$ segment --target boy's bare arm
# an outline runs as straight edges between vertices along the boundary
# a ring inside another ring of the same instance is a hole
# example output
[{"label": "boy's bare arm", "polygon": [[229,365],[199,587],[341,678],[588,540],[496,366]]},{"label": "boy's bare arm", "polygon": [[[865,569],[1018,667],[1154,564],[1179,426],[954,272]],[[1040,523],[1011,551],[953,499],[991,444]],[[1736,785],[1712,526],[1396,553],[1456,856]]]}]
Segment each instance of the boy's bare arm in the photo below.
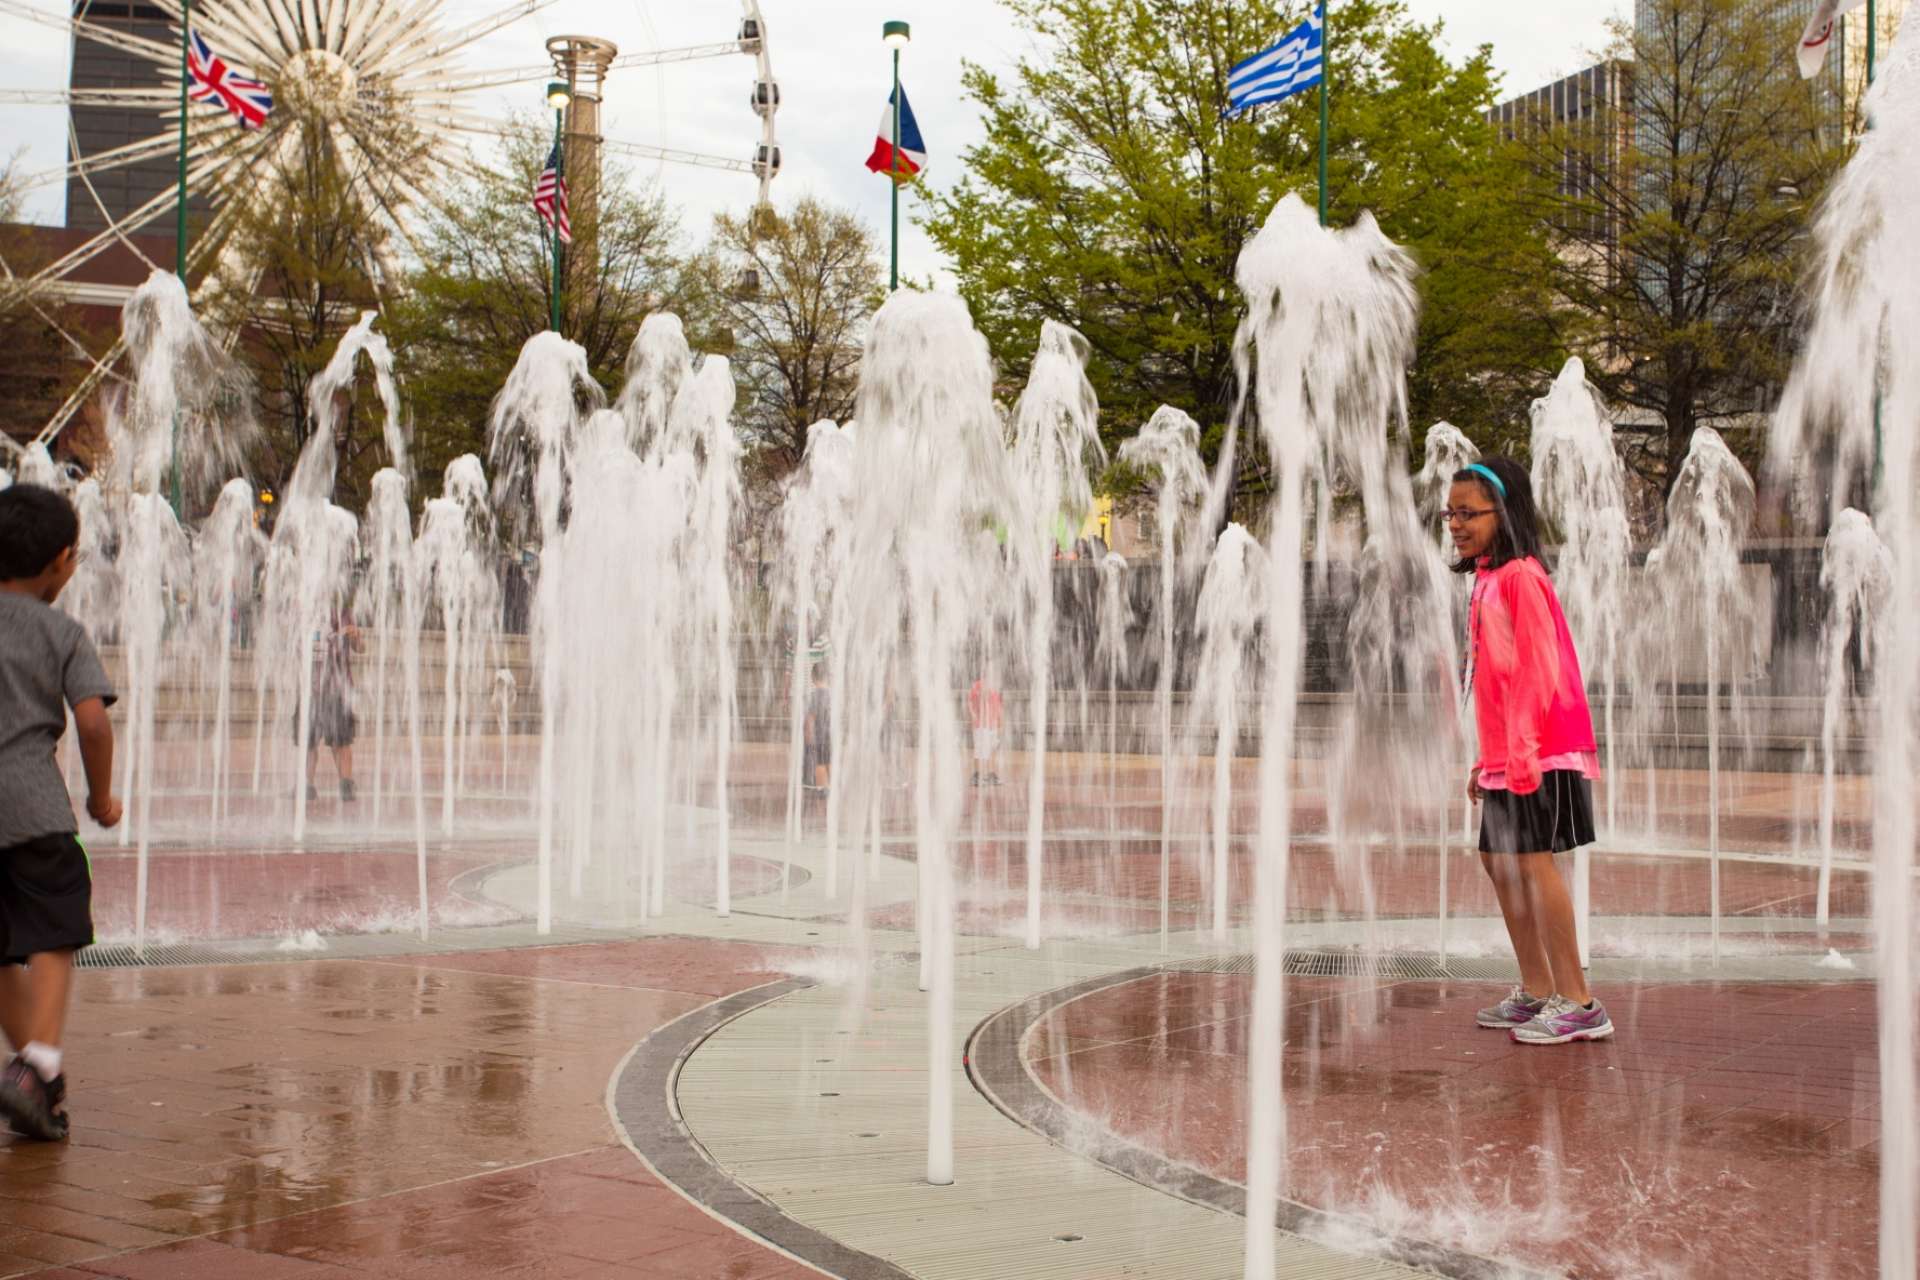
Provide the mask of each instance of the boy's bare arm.
[{"label": "boy's bare arm", "polygon": [[120,821],[122,810],[121,801],[111,793],[111,782],[114,748],[114,736],[103,699],[95,697],[81,701],[73,709],[76,732],[89,788],[88,813],[103,827],[113,827]]}]

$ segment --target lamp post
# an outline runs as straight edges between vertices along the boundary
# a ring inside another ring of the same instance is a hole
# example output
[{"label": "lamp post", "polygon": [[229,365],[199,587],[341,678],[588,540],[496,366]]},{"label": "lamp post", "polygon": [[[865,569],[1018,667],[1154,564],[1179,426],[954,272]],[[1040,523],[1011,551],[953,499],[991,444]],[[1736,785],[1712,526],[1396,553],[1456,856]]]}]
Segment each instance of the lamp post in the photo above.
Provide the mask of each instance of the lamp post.
[{"label": "lamp post", "polygon": [[553,81],[546,86],[546,103],[555,110],[555,123],[553,152],[555,175],[555,208],[551,233],[552,260],[550,326],[557,334],[561,328],[562,256],[562,241],[559,233],[560,215],[565,168],[563,129],[565,112],[571,101],[571,91],[567,82]]},{"label": "lamp post", "polygon": [[891,20],[883,23],[883,44],[892,51],[893,79],[892,164],[890,290],[895,291],[898,287],[898,245],[901,120],[900,85],[900,50],[910,42],[910,26],[906,21]]}]

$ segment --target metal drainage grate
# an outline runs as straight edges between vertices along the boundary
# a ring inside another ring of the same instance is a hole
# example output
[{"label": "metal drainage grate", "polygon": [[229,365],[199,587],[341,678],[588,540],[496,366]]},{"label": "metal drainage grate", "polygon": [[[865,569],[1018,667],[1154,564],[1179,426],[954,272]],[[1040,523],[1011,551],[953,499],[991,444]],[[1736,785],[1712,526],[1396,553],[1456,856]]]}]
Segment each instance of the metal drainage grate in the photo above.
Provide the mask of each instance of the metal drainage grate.
[{"label": "metal drainage grate", "polygon": [[79,968],[165,967],[232,963],[236,958],[234,952],[189,944],[150,944],[142,950],[131,944],[114,943],[93,945],[78,952],[74,964]]},{"label": "metal drainage grate", "polygon": [[[1451,957],[1444,959],[1433,953],[1407,952],[1371,953],[1354,950],[1287,950],[1282,967],[1288,976],[1345,977],[1372,977],[1413,980],[1443,980],[1448,979],[1510,981],[1514,975],[1511,963],[1483,958]],[[1166,967],[1177,970],[1216,973],[1251,974],[1256,960],[1252,954],[1237,954],[1179,962]]]}]

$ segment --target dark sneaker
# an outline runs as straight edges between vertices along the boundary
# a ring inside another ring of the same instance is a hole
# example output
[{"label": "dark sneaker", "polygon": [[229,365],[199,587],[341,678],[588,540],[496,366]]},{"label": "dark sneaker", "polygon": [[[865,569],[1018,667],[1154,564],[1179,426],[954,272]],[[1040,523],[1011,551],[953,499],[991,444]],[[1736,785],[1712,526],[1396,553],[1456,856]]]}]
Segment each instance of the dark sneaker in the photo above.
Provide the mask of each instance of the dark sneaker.
[{"label": "dark sneaker", "polygon": [[1535,1017],[1548,1001],[1528,994],[1522,986],[1514,985],[1505,999],[1493,1006],[1479,1010],[1476,1016],[1477,1026],[1488,1029],[1511,1029],[1525,1025]]},{"label": "dark sneaker", "polygon": [[342,779],[339,784],[340,797],[343,803],[354,803],[356,799],[356,790],[354,781],[350,779]]},{"label": "dark sneaker", "polygon": [[68,1135],[68,1121],[63,1109],[65,1094],[64,1075],[46,1083],[25,1060],[15,1056],[0,1072],[0,1114],[4,1114],[12,1131],[28,1137],[48,1141],[63,1141]]},{"label": "dark sneaker", "polygon": [[1511,1039],[1517,1043],[1541,1045],[1558,1044],[1579,1040],[1599,1040],[1612,1036],[1614,1027],[1603,1005],[1595,998],[1588,1006],[1582,1006],[1563,996],[1554,995],[1530,1022],[1509,1032]]}]

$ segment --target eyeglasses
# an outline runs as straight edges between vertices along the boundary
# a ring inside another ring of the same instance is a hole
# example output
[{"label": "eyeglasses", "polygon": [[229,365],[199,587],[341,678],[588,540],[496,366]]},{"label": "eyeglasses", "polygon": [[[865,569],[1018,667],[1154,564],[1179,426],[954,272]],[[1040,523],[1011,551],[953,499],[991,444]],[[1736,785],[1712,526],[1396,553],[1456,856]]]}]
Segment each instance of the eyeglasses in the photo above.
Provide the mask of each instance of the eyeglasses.
[{"label": "eyeglasses", "polygon": [[1442,522],[1446,524],[1465,523],[1482,516],[1493,514],[1495,509],[1453,509],[1449,508],[1440,510],[1438,514]]}]

